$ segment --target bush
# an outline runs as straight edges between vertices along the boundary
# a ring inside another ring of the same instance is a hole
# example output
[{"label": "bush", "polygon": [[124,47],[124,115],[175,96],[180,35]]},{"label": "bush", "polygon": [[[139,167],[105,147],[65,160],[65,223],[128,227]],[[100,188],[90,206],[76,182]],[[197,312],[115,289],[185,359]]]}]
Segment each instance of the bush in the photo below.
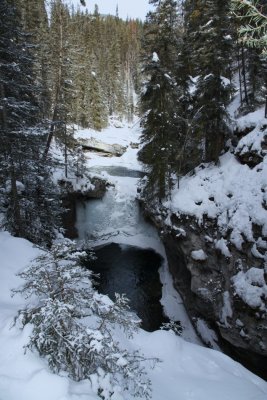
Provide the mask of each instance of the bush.
[{"label": "bush", "polygon": [[67,239],[53,245],[50,251],[44,251],[36,258],[32,262],[28,268],[18,275],[25,281],[21,288],[14,290],[15,293],[20,293],[26,298],[34,298],[33,304],[27,306],[24,310],[20,310],[16,319],[20,320],[24,327],[28,322],[34,326],[27,348],[36,349],[41,356],[45,356],[51,369],[56,373],[63,371],[67,372],[69,377],[76,381],[88,378],[95,381],[95,376],[102,377],[99,382],[103,381],[103,376],[107,376],[111,383],[111,388],[108,395],[99,387],[98,392],[101,398],[111,398],[113,389],[117,384],[123,390],[128,390],[134,395],[146,398],[150,397],[150,383],[141,364],[146,359],[138,352],[130,352],[125,349],[121,349],[120,345],[114,338],[115,327],[120,325],[129,337],[138,328],[140,321],[136,315],[129,311],[128,300],[125,296],[116,294],[116,299],[114,303],[106,296],[99,294],[94,287],[94,277],[92,272],[80,266],[81,259],[86,256],[92,259],[94,254],[77,248],[75,244]]}]

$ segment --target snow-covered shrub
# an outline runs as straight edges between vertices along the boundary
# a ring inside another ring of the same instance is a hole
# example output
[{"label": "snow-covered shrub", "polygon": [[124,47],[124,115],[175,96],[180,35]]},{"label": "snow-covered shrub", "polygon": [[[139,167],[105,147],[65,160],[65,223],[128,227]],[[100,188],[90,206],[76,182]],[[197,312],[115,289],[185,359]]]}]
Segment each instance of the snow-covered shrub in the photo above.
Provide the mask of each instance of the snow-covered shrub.
[{"label": "snow-covered shrub", "polygon": [[182,333],[184,328],[182,326],[180,321],[175,321],[169,320],[171,321],[162,324],[160,328],[162,330],[173,331],[177,336],[181,336]]},{"label": "snow-covered shrub", "polygon": [[[135,395],[146,398],[150,396],[150,383],[147,379],[144,368],[140,363],[145,360],[141,354],[122,349],[114,337],[115,327],[120,326],[130,337],[139,325],[139,319],[129,311],[128,300],[124,295],[120,296],[117,293],[115,302],[97,292],[93,285],[94,276],[92,272],[80,266],[81,259],[86,256],[92,258],[93,254],[77,248],[71,240],[65,240],[54,244],[50,251],[46,251],[33,260],[29,267],[18,275],[25,281],[21,288],[14,290],[14,293],[20,293],[26,298],[32,298],[32,302],[24,310],[20,310],[17,317],[24,325],[31,323],[33,327],[32,333],[27,347],[31,349],[37,349],[40,355],[47,358],[50,368],[55,372],[64,371],[68,373],[69,377],[77,381],[95,376],[98,372],[108,374],[113,385],[119,385],[122,389],[126,389]],[[111,388],[109,396],[113,395]]]}]

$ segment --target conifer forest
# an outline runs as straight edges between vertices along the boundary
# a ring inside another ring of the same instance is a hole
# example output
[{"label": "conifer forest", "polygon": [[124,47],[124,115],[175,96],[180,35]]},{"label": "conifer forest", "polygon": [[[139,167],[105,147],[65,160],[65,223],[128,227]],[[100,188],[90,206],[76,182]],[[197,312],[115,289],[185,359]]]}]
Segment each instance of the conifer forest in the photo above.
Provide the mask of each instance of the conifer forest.
[{"label": "conifer forest", "polygon": [[129,400],[138,399],[169,400],[267,400],[267,28],[267,0],[145,0],[135,6],[150,8],[143,20],[131,15],[121,18],[119,0],[113,14],[102,12],[101,3],[93,5],[87,0],[0,0],[0,350],[0,400]]}]

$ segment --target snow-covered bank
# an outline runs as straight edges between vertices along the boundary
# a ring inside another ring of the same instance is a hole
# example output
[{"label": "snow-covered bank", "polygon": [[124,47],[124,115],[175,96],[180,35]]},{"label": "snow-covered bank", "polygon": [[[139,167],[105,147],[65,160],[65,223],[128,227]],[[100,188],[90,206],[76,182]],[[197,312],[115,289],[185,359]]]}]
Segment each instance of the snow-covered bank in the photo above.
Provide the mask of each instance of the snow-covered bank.
[{"label": "snow-covered bank", "polygon": [[191,173],[179,180],[173,189],[169,200],[162,205],[145,204],[146,212],[161,229],[170,266],[176,286],[182,295],[192,318],[196,318],[199,327],[203,320],[216,327],[230,354],[235,354],[240,360],[263,376],[267,377],[266,362],[267,338],[266,334],[267,298],[266,266],[267,258],[267,128],[267,121],[264,117],[264,108],[235,120],[232,143],[228,143],[228,151],[221,156],[217,164],[202,164]]},{"label": "snow-covered bank", "polygon": [[[211,400],[215,398],[219,400],[265,400],[267,396],[267,384],[244,368],[221,353],[191,344],[169,332],[159,331],[148,333],[140,330],[128,344],[129,348],[139,348],[148,357],[158,357],[162,360],[152,371],[147,364],[149,378],[151,379],[153,392],[152,400],[193,400]],[[60,376],[50,373],[45,359],[40,359],[36,353],[24,352],[23,346],[27,343],[31,328],[27,328],[22,331],[16,326],[11,327],[17,309],[22,307],[26,302],[17,296],[11,299],[10,294],[10,289],[21,285],[15,274],[20,271],[38,254],[38,250],[25,240],[11,237],[7,232],[0,232],[0,252],[1,258],[0,281],[0,305],[1,309],[0,320],[0,400],[7,400],[49,400],[99,400],[89,380],[76,383],[68,379],[64,374]],[[131,396],[126,393],[120,398],[112,398],[112,400],[130,400]]]}]

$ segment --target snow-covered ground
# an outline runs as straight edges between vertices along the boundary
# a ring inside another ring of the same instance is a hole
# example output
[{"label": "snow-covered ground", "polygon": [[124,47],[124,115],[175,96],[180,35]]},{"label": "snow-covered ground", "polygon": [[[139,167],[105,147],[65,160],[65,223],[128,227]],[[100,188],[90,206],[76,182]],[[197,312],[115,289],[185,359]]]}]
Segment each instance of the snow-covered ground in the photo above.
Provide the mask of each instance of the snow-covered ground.
[{"label": "snow-covered ground", "polygon": [[[152,400],[215,400],[267,400],[267,383],[254,375],[222,353],[189,343],[169,332],[161,331],[150,333],[140,330],[129,343],[129,348],[139,348],[146,357],[157,357],[162,360],[151,370],[148,362],[147,368],[153,391]],[[18,287],[21,283],[15,274],[25,268],[29,261],[37,255],[39,250],[26,240],[11,237],[7,232],[0,232],[0,253],[1,257],[0,286],[0,400],[99,400],[93,389],[89,380],[74,383],[63,374],[59,375],[52,374],[49,370],[46,360],[39,358],[38,354],[29,352],[25,354],[23,347],[28,341],[31,330],[30,326],[21,330],[16,326],[12,326],[17,310],[23,307],[26,301],[17,296],[10,298],[10,289]],[[121,398],[114,398],[111,400],[131,400],[130,396],[126,394]]]},{"label": "snow-covered ground", "polygon": [[[223,354],[186,341],[170,332],[158,331],[151,333],[139,330],[131,340],[123,345],[133,349],[139,349],[147,358],[158,357],[161,361],[153,370],[147,361],[147,371],[152,384],[152,400],[222,400],[267,400],[267,383],[250,372]],[[12,327],[13,320],[17,310],[23,307],[26,301],[18,296],[10,298],[10,290],[20,285],[19,279],[16,275],[38,254],[39,250],[26,240],[11,237],[7,232],[0,232],[0,254],[1,258],[0,285],[0,400],[99,400],[90,381],[73,382],[63,374],[59,375],[52,374],[49,370],[46,360],[39,358],[38,354],[24,351],[23,346],[27,343],[31,330],[30,325],[21,331],[17,325]],[[125,235],[121,232],[115,237],[117,242],[152,248],[164,255],[164,250],[155,232],[151,227],[145,229],[144,221],[140,220],[136,225],[131,217],[123,227],[129,234]],[[111,190],[113,200],[118,201],[124,215],[133,205],[137,182],[137,178],[121,177],[113,177],[105,173],[114,186]],[[132,129],[126,127],[109,129],[100,133],[89,131],[79,132],[79,135],[92,135],[105,142],[122,144],[127,147],[130,142],[137,143],[139,132],[137,126]],[[143,167],[136,160],[137,149],[129,147],[122,157],[103,158],[96,154],[88,153],[88,163],[90,167],[114,165],[139,170]],[[164,284],[163,291],[163,300],[168,313],[175,318],[177,310],[182,323],[187,324],[187,318],[180,300],[172,287],[170,278],[165,265],[161,272],[161,278]],[[122,396],[113,397],[109,400],[131,400],[131,396],[126,393]],[[121,216],[117,215],[114,222],[118,227]],[[192,340],[189,326],[186,339]]]},{"label": "snow-covered ground", "polygon": [[[171,200],[165,203],[167,209],[178,216],[191,216],[201,225],[205,216],[217,221],[218,231],[215,238],[209,238],[226,259],[231,257],[230,247],[234,246],[240,251],[245,241],[252,244],[251,253],[257,259],[262,261],[263,269],[255,268],[253,264],[248,266],[249,271],[241,271],[232,278],[237,294],[251,307],[257,307],[261,310],[266,312],[267,294],[267,285],[264,279],[264,266],[267,262],[267,211],[266,207],[267,199],[267,151],[263,144],[267,133],[267,120],[264,116],[264,107],[237,119],[234,127],[241,132],[247,129],[252,131],[240,139],[235,149],[229,151],[220,157],[218,165],[210,164],[197,168],[194,176],[186,176],[181,179],[178,187],[173,189]],[[259,158],[258,164],[253,167],[239,162],[238,157],[246,154],[256,154]],[[254,232],[255,225],[261,229],[261,237]],[[170,220],[168,216],[166,222]],[[226,239],[229,232],[230,236]]]}]

